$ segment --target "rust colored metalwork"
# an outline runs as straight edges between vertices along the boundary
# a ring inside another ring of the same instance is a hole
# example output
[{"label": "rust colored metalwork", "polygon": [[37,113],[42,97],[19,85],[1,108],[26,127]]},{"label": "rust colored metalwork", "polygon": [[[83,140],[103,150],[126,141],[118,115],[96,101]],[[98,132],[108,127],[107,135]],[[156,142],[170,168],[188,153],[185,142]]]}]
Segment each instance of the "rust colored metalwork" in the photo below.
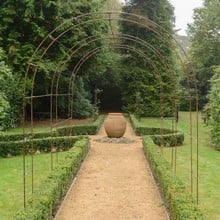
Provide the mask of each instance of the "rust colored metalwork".
[{"label": "rust colored metalwork", "polygon": [[[115,33],[112,27],[112,21],[118,22],[119,21],[128,22],[136,25],[140,25],[145,28],[155,33],[164,43],[168,43],[167,40],[171,38],[174,43],[169,45],[174,51],[181,64],[183,70],[186,74],[187,80],[190,108],[189,110],[190,114],[189,128],[190,126],[190,152],[191,174],[190,178],[191,182],[191,191],[193,194],[193,143],[192,120],[192,99],[196,99],[196,153],[196,197],[198,203],[199,187],[199,156],[198,133],[198,97],[197,86],[192,65],[183,48],[178,43],[173,36],[173,33],[169,33],[166,29],[147,18],[136,14],[120,12],[94,12],[80,15],[64,22],[51,31],[39,45],[33,54],[30,60],[25,74],[23,98],[23,138],[24,142],[23,147],[23,171],[24,193],[24,208],[26,204],[26,163],[25,156],[27,152],[25,143],[26,137],[25,126],[26,108],[25,110],[26,100],[30,100],[31,112],[31,138],[34,137],[33,122],[33,104],[34,100],[39,98],[50,97],[50,131],[53,132],[53,113],[55,110],[55,127],[58,126],[58,96],[67,96],[69,105],[68,118],[72,118],[72,102],[74,83],[75,79],[81,68],[86,61],[104,48],[124,49],[133,51],[144,59],[152,66],[160,84],[160,111],[161,117],[160,121],[161,125],[161,136],[163,133],[163,122],[164,118],[163,107],[163,94],[163,81],[160,73],[157,67],[148,55],[139,50],[134,47],[117,43],[117,40],[129,40],[141,45],[149,49],[160,59],[163,64],[169,71],[169,76],[172,84],[176,89],[175,82],[175,76],[165,57],[161,56],[158,50],[147,42],[137,37],[128,35]],[[59,94],[60,78],[63,76],[58,67],[64,65],[71,60],[74,55],[84,47],[80,42],[73,42],[73,46],[65,52],[66,53],[54,69],[55,70],[52,76],[50,94],[36,95],[34,94],[35,80],[39,67],[39,62],[44,59],[48,51],[55,45],[60,43],[60,39],[70,31],[78,27],[98,21],[106,21],[109,25],[110,33],[102,36],[93,36],[87,37],[81,40],[83,42],[87,42],[88,45],[101,39],[106,39],[114,41],[112,43],[103,47],[97,47],[86,53],[73,68],[70,78],[68,88],[69,91],[65,94]],[[31,149],[32,153],[32,194],[34,191],[34,151],[33,138],[32,139]],[[172,149],[171,162],[174,168],[174,172],[176,172],[177,156],[177,149],[176,147]],[[176,108],[178,96],[176,90],[174,89],[172,94],[173,108]],[[32,85],[30,93],[29,95],[26,90],[27,80],[32,76]],[[186,67],[183,60],[176,51],[176,46],[180,49],[189,65]],[[191,94],[190,87],[190,81],[193,80],[196,93],[195,97]],[[53,169],[53,139],[51,134],[51,169]],[[177,130],[177,123],[175,120],[172,124],[172,129]],[[66,24],[67,28],[63,31],[60,31]],[[54,97],[55,99],[55,109],[53,105]],[[188,69],[190,69],[191,75],[189,75]],[[163,151],[163,145],[162,143],[161,151]],[[67,26],[71,23],[70,27]]]}]

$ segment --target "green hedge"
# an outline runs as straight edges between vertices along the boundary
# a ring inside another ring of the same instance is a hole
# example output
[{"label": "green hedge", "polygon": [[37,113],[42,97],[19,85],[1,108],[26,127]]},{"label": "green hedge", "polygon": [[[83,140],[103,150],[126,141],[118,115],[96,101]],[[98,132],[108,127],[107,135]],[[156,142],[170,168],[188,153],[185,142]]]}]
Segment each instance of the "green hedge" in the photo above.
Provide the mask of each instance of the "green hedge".
[{"label": "green hedge", "polygon": [[[0,136],[0,157],[14,156],[22,154],[24,142],[25,144],[25,149],[27,153],[31,153],[32,149],[32,142],[33,144],[33,149],[35,153],[35,151],[46,152],[50,152],[51,146],[56,147],[61,151],[69,149],[70,145],[74,142],[71,141],[76,141],[77,139],[76,135],[91,135],[96,134],[99,130],[103,122],[105,117],[104,115],[100,115],[96,121],[90,124],[85,125],[71,126],[58,128],[57,131],[50,132],[34,133],[33,135],[29,134],[26,134],[26,140],[27,141],[23,142],[23,134],[3,135],[2,133]],[[68,142],[70,143],[68,146]]]},{"label": "green hedge", "polygon": [[95,135],[99,130],[105,118],[105,116],[104,115],[100,115],[97,120],[93,123],[87,125],[69,126],[61,127],[57,129],[58,135],[60,136],[77,135]]},{"label": "green hedge", "polygon": [[136,119],[134,115],[130,115],[130,120],[133,127],[135,131],[136,135],[142,136],[145,135],[150,135],[155,145],[161,146],[163,143],[163,146],[179,146],[183,144],[184,140],[184,133],[183,133],[179,131],[174,131],[171,129],[163,129],[155,127],[151,127],[141,126],[138,125],[139,123],[137,119]]},{"label": "green hedge", "polygon": [[14,220],[45,220],[52,219],[53,210],[54,210],[66,192],[71,182],[75,176],[79,168],[81,163],[85,157],[88,151],[89,147],[89,143],[88,139],[84,139],[77,141],[74,145],[66,154],[65,159],[58,163],[59,164],[51,173],[34,193],[31,199],[28,200],[27,204],[25,209],[20,211],[15,215]]},{"label": "green hedge", "polygon": [[0,142],[0,157],[14,156],[19,155],[23,153],[23,146],[25,143],[25,150],[27,154],[32,152],[32,142],[33,144],[33,148],[34,152],[33,153],[37,151],[44,152],[50,152],[51,150],[51,146],[55,147],[60,151],[68,150],[75,142],[81,138],[80,136],[72,136],[70,137],[50,137],[42,139],[35,139],[31,140],[29,139],[24,142],[22,141],[16,141]]},{"label": "green hedge", "polygon": [[[0,142],[14,141],[18,141],[23,140],[24,134],[21,133],[17,134],[9,134],[5,133],[7,134],[0,134]],[[30,138],[37,139],[48,137],[52,137],[50,136],[54,137],[58,135],[57,134],[54,130],[53,132],[40,132],[32,134],[30,133],[26,133],[25,136],[26,139],[32,139]]]},{"label": "green hedge", "polygon": [[[47,137],[65,136],[69,136],[70,132],[72,135],[72,136],[79,135],[90,135],[95,134],[99,131],[100,127],[103,122],[105,117],[104,115],[100,115],[97,119],[97,120],[92,123],[88,124],[80,125],[69,126],[63,127],[58,128],[57,131],[50,132],[40,132],[32,134],[30,133],[25,134],[25,139],[26,138],[29,139],[33,138],[34,139],[39,139]],[[23,136],[24,136],[22,133],[16,134],[14,134],[0,133],[0,142],[14,141],[18,141],[23,140]]]},{"label": "green hedge", "polygon": [[178,220],[204,220],[205,218],[200,210],[197,205],[191,194],[187,190],[184,184],[173,174],[172,169],[169,163],[164,158],[161,154],[159,148],[156,148],[149,136],[145,136],[143,139],[144,152],[149,162],[154,175],[162,191],[165,202],[171,216],[171,219]]},{"label": "green hedge", "polygon": [[177,146],[181,146],[183,144],[184,140],[184,134],[182,132],[178,132],[176,133],[171,134],[157,135],[151,135],[151,137],[155,145],[162,146],[160,145],[167,146],[171,146],[169,147]]}]

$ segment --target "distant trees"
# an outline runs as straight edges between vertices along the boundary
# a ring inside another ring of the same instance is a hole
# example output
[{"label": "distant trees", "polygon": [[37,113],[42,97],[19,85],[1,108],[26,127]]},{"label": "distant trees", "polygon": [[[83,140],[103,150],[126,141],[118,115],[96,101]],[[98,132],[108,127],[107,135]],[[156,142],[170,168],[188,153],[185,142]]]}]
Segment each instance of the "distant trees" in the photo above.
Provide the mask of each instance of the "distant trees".
[{"label": "distant trees", "polygon": [[191,43],[190,50],[190,55],[192,60],[195,67],[196,74],[196,78],[198,82],[199,100],[199,104],[200,110],[207,102],[207,95],[210,89],[210,78],[213,76],[215,67],[220,64],[220,15],[219,17],[220,11],[220,0],[204,0],[203,7],[194,10],[194,22],[189,25],[188,31]]}]

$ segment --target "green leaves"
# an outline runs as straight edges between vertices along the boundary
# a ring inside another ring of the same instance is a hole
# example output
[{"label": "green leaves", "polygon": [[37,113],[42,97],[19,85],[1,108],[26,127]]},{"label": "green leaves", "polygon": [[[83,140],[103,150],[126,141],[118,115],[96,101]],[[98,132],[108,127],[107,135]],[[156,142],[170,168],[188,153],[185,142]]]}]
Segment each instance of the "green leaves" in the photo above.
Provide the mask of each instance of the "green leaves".
[{"label": "green leaves", "polygon": [[208,97],[209,100],[208,105],[210,109],[210,118],[211,132],[211,136],[212,142],[216,149],[220,150],[220,104],[219,106],[220,100],[220,67],[219,67],[215,69],[215,73],[211,79],[211,89],[209,94]]},{"label": "green leaves", "polygon": [[79,118],[87,118],[93,116],[94,112],[94,107],[91,103],[89,99],[89,93],[85,90],[84,85],[82,78],[78,78],[77,82],[76,80],[75,92],[74,90],[73,107],[73,113],[74,117]]},{"label": "green leaves", "polygon": [[[136,13],[151,20],[161,26],[152,25],[150,21],[135,17],[131,15],[121,15],[125,19],[135,20],[135,23],[131,23],[126,21],[121,21],[121,30],[123,34],[131,35],[137,38],[140,42],[128,40],[123,40],[122,43],[132,47],[136,50],[129,51],[125,51],[122,63],[126,68],[125,72],[122,79],[123,83],[123,90],[124,110],[140,115],[141,114],[136,112],[141,106],[142,110],[141,116],[156,116],[160,115],[161,104],[163,105],[164,115],[171,115],[171,110],[170,106],[172,106],[171,97],[172,93],[175,89],[173,88],[172,81],[173,79],[168,70],[169,65],[171,70],[174,70],[174,64],[173,53],[171,49],[172,44],[172,40],[169,36],[169,40],[164,40],[162,36],[165,36],[163,28],[172,34],[173,22],[173,10],[169,2],[165,0],[155,1],[150,0],[146,1],[138,0],[132,0],[123,7],[123,12]],[[140,56],[139,51],[145,56]],[[163,101],[161,96],[163,92]],[[152,32],[152,29],[157,32]],[[165,62],[168,65],[164,65]],[[137,101],[137,96],[139,97]]]},{"label": "green leaves", "polygon": [[205,0],[203,6],[203,7],[195,9],[194,14],[194,23],[190,25],[188,30],[190,38],[191,43],[190,54],[193,61],[195,65],[196,73],[196,77],[198,81],[198,87],[201,98],[200,99],[200,107],[203,107],[207,103],[207,99],[205,98],[208,93],[210,89],[210,84],[209,79],[213,76],[214,72],[212,67],[220,65],[220,55],[219,57],[220,51],[220,16],[219,18],[220,11],[220,2],[216,0]]}]

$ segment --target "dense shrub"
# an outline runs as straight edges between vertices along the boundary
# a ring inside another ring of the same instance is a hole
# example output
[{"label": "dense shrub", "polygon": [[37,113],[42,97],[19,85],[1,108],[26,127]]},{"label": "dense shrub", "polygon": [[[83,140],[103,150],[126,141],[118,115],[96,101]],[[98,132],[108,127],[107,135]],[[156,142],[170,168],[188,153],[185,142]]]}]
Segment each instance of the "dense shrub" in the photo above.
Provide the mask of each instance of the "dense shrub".
[{"label": "dense shrub", "polygon": [[27,140],[32,138],[35,139],[49,137],[53,137],[57,136],[56,132],[39,132],[41,133],[36,133],[30,134],[32,133],[27,133],[26,132],[25,137],[24,136],[25,135],[20,133],[18,134],[13,134],[1,133],[0,136],[0,142],[14,141],[18,141],[23,140],[23,137]]},{"label": "dense shrub", "polygon": [[21,120],[20,119],[20,107],[22,102],[21,95],[23,90],[22,89],[22,85],[20,78],[17,74],[13,73],[11,68],[5,63],[6,57],[6,53],[2,50],[4,49],[0,48],[0,130],[5,130],[9,128],[15,127],[16,123]]},{"label": "dense shrub", "polygon": [[[25,149],[26,153],[35,153],[36,151],[45,152],[50,152],[52,148],[56,148],[60,151],[67,150],[71,145],[73,143],[81,137],[73,137],[79,135],[92,135],[96,134],[99,130],[104,120],[105,116],[101,114],[96,121],[90,124],[84,125],[72,126],[62,127],[57,129],[57,132],[46,132],[30,134],[25,134],[25,142],[23,140],[23,134],[14,134],[10,135],[6,134],[0,134],[0,157],[14,156],[19,155],[23,153],[23,145],[25,144]],[[33,142],[33,148],[31,147]]]},{"label": "dense shrub", "polygon": [[74,117],[79,118],[87,118],[93,116],[95,112],[95,108],[92,104],[89,95],[89,93],[85,88],[83,80],[81,77],[78,77],[75,84],[73,96],[73,113]]},{"label": "dense shrub", "polygon": [[77,135],[92,135],[96,134],[99,130],[104,120],[105,116],[103,115],[101,115],[94,123],[86,125],[70,126],[61,127],[57,129],[58,135],[60,136]]},{"label": "dense shrub", "polygon": [[160,152],[159,148],[156,148],[149,136],[143,137],[144,152],[149,162],[154,175],[162,191],[163,196],[167,207],[171,215],[171,219],[178,220],[203,220],[205,219],[201,211],[196,204],[196,203],[191,194],[189,194],[184,184],[173,174],[172,169],[169,163],[164,158]]},{"label": "dense shrub", "polygon": [[58,204],[60,200],[66,192],[69,185],[76,174],[79,168],[81,163],[85,157],[88,151],[89,147],[89,143],[88,139],[84,139],[78,140],[71,149],[67,152],[64,160],[60,161],[58,165],[45,180],[35,191],[31,199],[28,201],[25,209],[20,211],[15,215],[14,220],[47,220],[52,218],[52,214],[53,210]]},{"label": "dense shrub", "polygon": [[[53,131],[54,132],[41,132],[30,134],[32,133],[27,133],[26,132],[25,137],[27,140],[32,138],[35,139],[39,139],[47,137],[67,136],[72,135],[88,135],[96,134],[99,130],[103,122],[105,117],[104,115],[100,115],[97,119],[97,120],[92,123],[88,124],[81,125],[77,125],[71,126],[61,127],[57,129],[57,132]],[[0,133],[0,142],[17,141],[23,140],[23,137],[24,135],[20,133],[18,134],[14,134]]]},{"label": "dense shrub", "polygon": [[208,96],[209,100],[208,107],[209,105],[210,111],[211,116],[209,120],[209,121],[211,128],[211,137],[212,143],[217,150],[220,150],[220,104],[219,106],[220,100],[220,67],[216,69],[216,73],[214,75],[211,79],[211,90]]},{"label": "dense shrub", "polygon": [[159,146],[171,146],[169,147],[177,146],[181,146],[183,144],[184,140],[184,134],[180,132],[178,132],[171,134],[155,135],[151,135],[151,137],[154,143],[155,144]]},{"label": "dense shrub", "polygon": [[[26,154],[31,153],[35,153],[36,151],[45,152],[50,152],[51,148],[55,148],[59,151],[61,151],[68,150],[75,142],[81,138],[80,136],[73,136],[69,137],[51,137],[40,139],[29,139],[24,142],[22,141],[14,141],[0,142],[0,157],[14,156],[22,154],[24,149]],[[33,143],[33,148],[32,146]]]},{"label": "dense shrub", "polygon": [[134,129],[136,134],[141,136],[146,135],[150,135],[154,143],[155,144],[159,146],[163,145],[164,146],[179,146],[183,144],[184,140],[184,135],[183,133],[178,131],[174,131],[170,129],[164,129],[152,127],[140,126],[138,124],[138,120],[132,115],[130,115],[130,120]]}]

